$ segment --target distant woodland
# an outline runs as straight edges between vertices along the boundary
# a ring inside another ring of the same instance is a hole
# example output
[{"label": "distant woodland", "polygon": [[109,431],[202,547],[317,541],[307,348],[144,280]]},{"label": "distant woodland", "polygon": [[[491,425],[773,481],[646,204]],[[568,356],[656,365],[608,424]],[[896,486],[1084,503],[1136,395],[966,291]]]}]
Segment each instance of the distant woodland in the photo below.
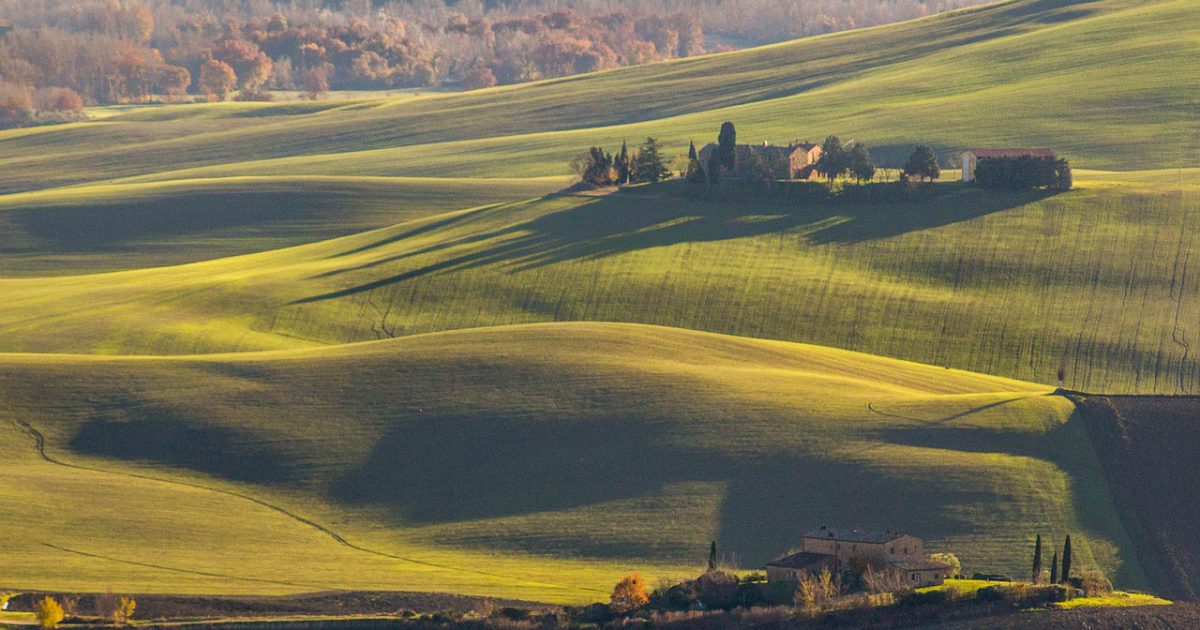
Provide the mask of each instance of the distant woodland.
[{"label": "distant woodland", "polygon": [[329,90],[447,87],[474,89],[650,62],[889,22],[984,2],[977,0],[487,0],[0,0],[0,115],[6,127],[57,112],[69,112],[89,103],[124,103],[204,97],[215,100],[233,97],[251,100],[269,98],[270,90],[299,90],[316,97]]}]

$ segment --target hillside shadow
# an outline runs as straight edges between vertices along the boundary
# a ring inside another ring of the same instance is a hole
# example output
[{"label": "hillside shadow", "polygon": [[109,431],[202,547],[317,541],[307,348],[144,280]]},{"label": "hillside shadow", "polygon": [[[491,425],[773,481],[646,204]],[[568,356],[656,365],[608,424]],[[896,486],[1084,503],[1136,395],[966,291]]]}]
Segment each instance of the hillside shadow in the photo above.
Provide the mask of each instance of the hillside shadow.
[{"label": "hillside shadow", "polygon": [[[1009,192],[962,189],[956,184],[937,184],[927,198],[918,201],[855,203],[838,200],[810,202],[748,197],[732,202],[680,196],[677,181],[655,187],[649,186],[602,196],[580,196],[580,204],[524,222],[445,241],[363,264],[322,273],[320,277],[335,277],[450,251],[467,250],[402,272],[296,300],[293,305],[345,297],[435,274],[499,264],[512,273],[570,261],[593,259],[684,243],[712,242],[774,234],[797,233],[815,244],[854,243],[893,237],[920,230],[933,229],[1011,209],[1046,198],[1050,192]],[[379,244],[395,243],[397,239],[387,239]]]},{"label": "hillside shadow", "polygon": [[[610,417],[512,425],[496,418],[455,418],[408,424],[384,437],[364,464],[335,483],[331,493],[338,502],[379,507],[394,513],[397,524],[439,525],[597,507],[609,502],[637,499],[651,508],[666,486],[688,482],[717,482],[728,488],[718,512],[718,546],[756,567],[794,546],[803,532],[826,523],[882,530],[901,528],[932,538],[969,533],[972,525],[957,516],[953,506],[989,501],[988,490],[887,474],[886,470],[849,460],[836,460],[805,451],[734,455],[674,447],[665,438],[672,429],[667,423],[644,425]],[[539,530],[509,537],[503,532],[470,535],[468,542],[538,554],[563,552],[593,557],[647,558],[683,552],[664,543],[623,536],[618,526],[609,537]],[[711,523],[699,522],[695,524],[706,536]],[[593,517],[603,522],[607,517],[600,511]]]},{"label": "hillside shadow", "polygon": [[236,481],[270,484],[279,484],[294,480],[294,467],[285,454],[264,443],[262,439],[230,428],[200,424],[159,409],[137,414],[141,416],[126,420],[95,417],[82,425],[68,443],[70,449],[80,454],[134,461],[150,462],[204,473]]},{"label": "hillside shadow", "polygon": [[470,416],[412,420],[394,428],[381,438],[364,464],[332,485],[333,498],[344,503],[386,505],[407,522],[438,523],[501,517],[573,508],[654,493],[664,485],[706,476],[704,463],[696,460],[693,453],[671,446],[666,438],[671,427],[663,423],[629,421],[625,418],[590,417],[585,419],[560,418],[545,422],[525,422],[497,417]]},{"label": "hillside shadow", "polygon": [[[262,228],[274,225],[296,226],[299,231],[312,231],[318,235],[343,231],[336,228],[313,230],[313,226],[330,215],[332,206],[345,205],[347,199],[307,191],[258,193],[226,191],[193,191],[188,194],[162,198],[70,206],[50,206],[23,208],[3,212],[0,220],[9,236],[0,236],[0,250],[31,249],[71,253],[112,251],[141,242],[201,235],[232,229]],[[22,236],[24,242],[12,242]]]}]

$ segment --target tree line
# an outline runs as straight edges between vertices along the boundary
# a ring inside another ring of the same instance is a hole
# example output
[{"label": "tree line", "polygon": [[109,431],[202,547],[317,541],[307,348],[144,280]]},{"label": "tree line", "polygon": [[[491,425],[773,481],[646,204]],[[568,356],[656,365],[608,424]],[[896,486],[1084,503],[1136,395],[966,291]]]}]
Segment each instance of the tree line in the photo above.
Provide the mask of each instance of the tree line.
[{"label": "tree line", "polygon": [[[664,154],[657,139],[649,137],[639,150],[631,154],[624,143],[617,154],[606,153],[602,147],[592,147],[572,160],[570,165],[582,184],[597,187],[642,183],[655,183],[672,177],[671,164],[679,164],[678,176],[693,184],[715,185],[739,172],[750,180],[770,186],[773,182],[790,179],[791,167],[782,150],[748,151],[740,159],[737,150],[737,132],[734,123],[727,121],[720,126],[714,149],[703,164],[694,141],[690,142],[686,161],[681,164]],[[871,182],[877,177],[878,169],[867,145],[861,142],[844,144],[838,135],[829,135],[821,146],[823,151],[814,167],[816,174],[825,179],[831,189],[838,180],[849,177],[859,185]],[[900,170],[900,181],[929,182],[940,178],[940,169],[935,152],[928,145],[918,145]],[[743,158],[747,164],[739,163]]]},{"label": "tree line", "polygon": [[671,177],[667,156],[662,152],[660,144],[655,137],[647,137],[640,147],[630,153],[627,143],[623,143],[617,154],[606,152],[600,147],[592,147],[585,153],[572,160],[571,167],[579,178],[581,183],[589,186],[600,187],[641,183],[656,183]]},{"label": "tree line", "polygon": [[449,85],[474,89],[688,56],[704,52],[704,36],[698,18],[685,12],[653,13],[617,10],[591,15],[569,10],[497,9],[470,15],[444,6],[439,10],[426,3],[400,2],[289,3],[213,0],[0,0],[0,15],[11,21],[11,29],[0,35],[0,81],[14,89],[70,88],[86,103],[144,102],[154,97],[175,101],[191,94],[218,100],[237,93],[246,100],[264,99],[268,90],[300,90],[315,96],[330,90],[382,89]]},{"label": "tree line", "polygon": [[[269,90],[300,90],[317,97],[325,91],[450,86],[474,89],[625,66],[911,18],[981,2],[977,0],[812,0],[800,8],[784,0],[572,0],[519,0],[504,3],[476,0],[299,0],[283,1],[209,0],[0,0],[0,15],[12,23],[10,32],[0,32],[0,82],[27,95],[9,103],[33,117],[38,108],[21,106],[39,89],[70,89],[85,103],[140,103],[155,97],[173,101],[193,95],[222,100],[236,94],[247,100],[265,99]],[[9,117],[9,126],[23,117]]]}]

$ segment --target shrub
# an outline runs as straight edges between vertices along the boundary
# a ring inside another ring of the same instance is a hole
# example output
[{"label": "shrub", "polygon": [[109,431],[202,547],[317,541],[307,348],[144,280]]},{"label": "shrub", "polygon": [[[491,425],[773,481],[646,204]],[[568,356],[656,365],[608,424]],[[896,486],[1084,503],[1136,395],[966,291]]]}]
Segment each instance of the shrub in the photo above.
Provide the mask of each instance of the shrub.
[{"label": "shrub", "polygon": [[136,609],[136,601],[130,597],[123,596],[119,598],[117,608],[112,618],[114,623],[122,625],[128,625],[133,616]]},{"label": "shrub", "polygon": [[82,98],[74,91],[68,88],[53,87],[36,90],[33,96],[33,106],[39,112],[77,112],[83,109],[84,104]]},{"label": "shrub", "polygon": [[1083,591],[1086,597],[1091,597],[1104,596],[1112,593],[1113,588],[1111,583],[1100,569],[1096,568],[1090,568],[1083,571],[1080,578],[1080,587]]},{"label": "shrub", "polygon": [[1073,178],[1068,160],[1049,157],[1025,156],[980,159],[976,168],[976,185],[987,188],[1028,189],[1035,188],[1045,188],[1057,190],[1069,190],[1073,184]]},{"label": "shrub", "polygon": [[930,558],[935,561],[950,565],[951,567],[951,575],[957,575],[961,573],[961,562],[954,553],[935,553],[930,555]]},{"label": "shrub", "polygon": [[625,577],[615,585],[611,597],[610,608],[619,614],[627,614],[645,606],[649,601],[644,582],[640,575],[635,573]]},{"label": "shrub", "polygon": [[706,573],[696,580],[695,586],[699,601],[710,609],[728,609],[733,607],[735,598],[737,594],[739,581],[736,575],[727,571],[717,570]]},{"label": "shrub", "polygon": [[699,601],[699,597],[694,585],[694,581],[688,581],[683,583],[663,585],[656,589],[650,598],[651,605],[657,609],[681,611],[689,609],[695,603]]},{"label": "shrub", "polygon": [[27,86],[17,85],[0,80],[0,129],[24,126],[32,123],[34,111],[32,96],[32,91]]},{"label": "shrub", "polygon": [[909,586],[900,572],[894,569],[885,569],[877,571],[868,565],[863,573],[863,580],[869,592],[874,593],[898,592],[908,590]]},{"label": "shrub", "polygon": [[469,90],[473,90],[489,88],[497,85],[497,80],[491,68],[484,66],[478,66],[468,71],[464,77],[462,83],[464,89]]},{"label": "shrub", "polygon": [[238,92],[233,100],[241,102],[272,102],[275,96],[270,92],[257,87],[246,88]]},{"label": "shrub", "polygon": [[57,628],[64,618],[64,612],[60,604],[50,596],[46,596],[35,605],[34,613],[40,628],[47,629]]}]

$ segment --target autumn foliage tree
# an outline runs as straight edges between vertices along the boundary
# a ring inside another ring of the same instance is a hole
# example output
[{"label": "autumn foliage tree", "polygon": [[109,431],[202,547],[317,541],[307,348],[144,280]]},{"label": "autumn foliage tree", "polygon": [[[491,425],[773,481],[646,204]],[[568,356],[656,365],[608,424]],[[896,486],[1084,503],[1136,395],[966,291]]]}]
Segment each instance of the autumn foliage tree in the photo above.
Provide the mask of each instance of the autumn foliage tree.
[{"label": "autumn foliage tree", "polygon": [[462,84],[465,89],[470,90],[474,90],[488,88],[497,85],[497,80],[492,70],[485,66],[477,66],[468,72],[464,78]]},{"label": "autumn foliage tree", "polygon": [[646,591],[645,584],[639,573],[635,573],[625,577],[617,583],[611,595],[610,608],[618,614],[628,614],[646,605],[649,601],[649,597]]},{"label": "autumn foliage tree", "polygon": [[47,596],[37,602],[34,609],[35,616],[39,627],[46,630],[57,628],[63,620],[65,616],[62,606],[52,597]]},{"label": "autumn foliage tree", "polygon": [[216,59],[209,59],[201,66],[198,83],[199,91],[211,100],[224,101],[237,85],[237,78],[233,69],[227,64]]}]

